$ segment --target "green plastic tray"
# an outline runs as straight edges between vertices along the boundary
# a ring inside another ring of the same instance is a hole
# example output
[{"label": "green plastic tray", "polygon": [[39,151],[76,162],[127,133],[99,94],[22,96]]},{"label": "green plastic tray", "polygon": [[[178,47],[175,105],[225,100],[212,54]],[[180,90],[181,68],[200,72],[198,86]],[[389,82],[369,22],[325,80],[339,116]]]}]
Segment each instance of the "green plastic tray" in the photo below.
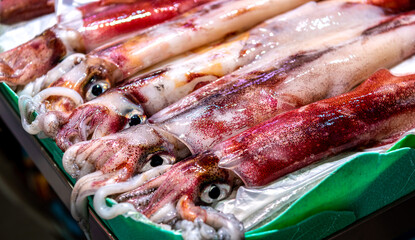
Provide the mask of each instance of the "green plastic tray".
[{"label": "green plastic tray", "polygon": [[[363,153],[344,164],[315,187],[295,202],[278,217],[261,227],[246,233],[246,239],[320,239],[328,236],[340,230],[359,219],[399,199],[415,190],[415,135],[408,135],[392,147],[388,152],[383,154],[373,153]],[[143,222],[139,222],[123,216],[119,216],[113,219],[102,221],[113,235],[120,240],[135,239],[182,239],[181,235],[177,232],[165,230],[153,225]],[[39,139],[42,145],[47,149],[63,172],[62,161],[62,152],[51,139]],[[0,84],[0,90],[18,113],[17,101],[18,97],[6,84]],[[65,173],[69,180],[74,184],[74,179]]]}]

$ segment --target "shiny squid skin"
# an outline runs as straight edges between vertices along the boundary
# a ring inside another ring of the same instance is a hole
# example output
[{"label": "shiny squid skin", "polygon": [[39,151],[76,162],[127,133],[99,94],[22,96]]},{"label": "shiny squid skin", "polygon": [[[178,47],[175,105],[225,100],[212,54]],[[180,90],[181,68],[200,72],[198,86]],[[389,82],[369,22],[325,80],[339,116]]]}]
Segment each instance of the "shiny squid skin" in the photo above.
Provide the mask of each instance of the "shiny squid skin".
[{"label": "shiny squid skin", "polygon": [[[193,207],[191,211],[185,208],[179,199],[186,198],[188,203],[200,204],[205,205],[201,200],[201,193],[204,187],[210,184],[226,184],[232,188],[242,184],[248,187],[260,187],[270,183],[278,178],[329,156],[353,149],[388,143],[396,139],[406,131],[415,127],[415,75],[402,76],[398,77],[392,75],[386,70],[380,70],[352,92],[310,104],[301,108],[287,112],[254,127],[215,146],[210,150],[193,156],[173,166],[161,176],[149,181],[136,189],[118,196],[116,200],[120,202],[129,202],[151,219],[163,205],[171,204],[175,205],[180,217],[191,221],[195,219],[198,213]],[[145,202],[139,201],[147,196],[151,198]]]},{"label": "shiny squid skin", "polygon": [[[143,205],[135,200],[139,200],[140,199],[133,196],[140,196],[141,192],[140,190],[148,185],[153,185],[153,181],[158,183],[159,179],[151,180],[144,186],[128,193],[124,194],[117,198],[118,202],[126,201],[131,203],[142,213],[149,217],[154,214],[156,210],[169,203],[164,196],[172,194],[177,202],[183,195],[187,195],[194,203],[200,203],[200,199],[198,199],[198,193],[203,190],[203,186],[213,182],[218,182],[233,183],[235,179],[235,175],[225,169],[218,168],[218,158],[211,154],[203,154],[194,157],[192,160],[185,160],[174,165],[161,177],[166,183],[169,182],[171,187],[167,188],[160,187],[152,198],[152,200],[147,204]],[[188,215],[187,219],[192,221],[196,218]]]},{"label": "shiny squid skin", "polygon": [[[226,217],[221,213],[213,209],[209,210],[200,207],[200,205],[208,205],[202,201],[200,195],[205,189],[213,184],[227,184],[231,187],[236,187],[240,185],[241,181],[230,171],[218,167],[218,163],[219,159],[213,154],[200,154],[188,160],[185,160],[174,165],[164,174],[149,181],[142,186],[134,190],[120,195],[114,199],[118,202],[126,202],[131,204],[139,211],[145,215],[151,220],[158,223],[170,224],[178,219],[182,219],[190,221],[200,220],[214,228],[215,230],[224,229],[230,235],[230,239],[244,239],[244,226],[235,218],[230,216]],[[163,213],[159,213],[160,209],[166,208],[166,205],[170,210],[173,218],[163,216]]]},{"label": "shiny squid skin", "polygon": [[[65,88],[65,92],[72,92],[64,96],[59,96],[59,92],[39,103],[31,100],[22,105],[25,110],[25,105],[37,105],[43,110],[35,109],[35,111],[42,113],[37,115],[43,129],[38,129],[38,132],[44,129],[48,129],[50,131],[44,131],[45,135],[53,137],[56,133],[57,129],[64,123],[71,112],[77,105],[80,101],[75,99],[82,98],[82,102],[92,100],[87,95],[95,85],[103,84],[107,87],[102,87],[102,92],[111,87],[116,85],[118,81],[125,79],[117,66],[110,62],[90,54],[87,54],[84,60],[78,62],[69,70],[64,73],[49,85],[49,90],[54,87]],[[138,28],[143,28],[158,23],[164,19],[171,18],[173,13],[178,14],[196,6],[208,2],[207,0],[150,1],[147,0],[143,1],[134,1],[135,3],[116,5],[108,5],[104,6],[104,10],[112,9],[109,11],[88,15],[90,19],[95,19],[95,23],[101,22],[98,26],[104,25],[94,32],[99,36],[103,36],[108,40],[112,37],[105,34],[100,34],[100,31],[121,30],[116,34],[118,35],[127,31],[137,31]],[[105,18],[114,23],[114,18],[120,14],[125,17],[127,9],[132,16],[138,16],[134,13],[144,8],[155,10],[155,14],[146,14],[147,18],[143,17],[138,19],[124,22],[119,19],[120,23],[113,26],[110,24],[103,24]],[[77,30],[80,38],[89,32],[82,27]],[[89,43],[94,43],[96,39],[90,36],[88,38]],[[32,113],[22,113],[22,119],[31,114]],[[131,21],[135,22],[133,28],[128,27]],[[67,61],[68,57],[61,64],[68,64],[71,60]],[[12,78],[6,76],[3,80],[6,82]],[[42,74],[42,71],[36,71],[35,74]],[[27,58],[30,62],[32,54]],[[36,61],[40,61],[43,59],[38,57]],[[175,7],[168,7],[171,3]],[[15,50],[10,50],[12,55]],[[146,24],[138,24],[138,21]],[[60,41],[58,37],[55,41]],[[34,71],[30,71],[24,71],[30,73]],[[6,69],[7,64],[3,65]],[[30,80],[30,77],[24,80]],[[13,55],[14,59],[17,56]],[[46,72],[49,69],[45,68]]]},{"label": "shiny squid skin", "polygon": [[42,15],[54,12],[54,0],[2,0],[0,3],[0,23],[11,24],[16,23],[22,21],[29,20]]},{"label": "shiny squid skin", "polygon": [[79,8],[83,15],[83,26],[78,29],[81,34],[87,50],[91,50],[114,38],[146,28],[160,23],[172,18],[197,6],[213,0],[143,0],[133,0],[131,1],[101,1],[97,3],[88,4]]}]

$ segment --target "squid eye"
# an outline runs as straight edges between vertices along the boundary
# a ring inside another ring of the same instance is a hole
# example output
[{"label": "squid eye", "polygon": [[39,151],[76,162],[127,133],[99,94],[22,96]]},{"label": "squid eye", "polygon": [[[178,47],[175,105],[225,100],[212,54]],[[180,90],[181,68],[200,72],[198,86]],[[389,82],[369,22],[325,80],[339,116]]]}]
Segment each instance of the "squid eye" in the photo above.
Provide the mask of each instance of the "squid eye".
[{"label": "squid eye", "polygon": [[129,124],[130,126],[134,126],[142,123],[143,122],[140,116],[136,114],[136,115],[131,116],[130,121],[129,119]]},{"label": "squid eye", "polygon": [[135,109],[129,112],[129,113],[124,116],[128,119],[129,119],[128,126],[127,124],[126,128],[144,123],[146,121],[146,117],[142,111]]},{"label": "squid eye", "polygon": [[217,183],[215,184],[211,184],[206,187],[205,187],[200,196],[202,201],[209,204],[215,202],[219,201],[227,197],[230,193],[231,189],[230,185],[226,184],[221,184]]},{"label": "squid eye", "polygon": [[86,94],[86,99],[89,101],[97,97],[103,93],[110,88],[110,85],[108,81],[104,80],[99,80],[101,81],[96,81],[89,85]]},{"label": "squid eye", "polygon": [[158,155],[154,155],[150,158],[150,162],[149,162],[152,167],[162,166],[160,165],[162,165],[164,161],[162,157]]},{"label": "squid eye", "polygon": [[148,157],[148,160],[146,164],[142,169],[142,172],[144,172],[156,167],[163,165],[170,165],[174,163],[174,157],[171,156],[166,154],[153,154]]}]

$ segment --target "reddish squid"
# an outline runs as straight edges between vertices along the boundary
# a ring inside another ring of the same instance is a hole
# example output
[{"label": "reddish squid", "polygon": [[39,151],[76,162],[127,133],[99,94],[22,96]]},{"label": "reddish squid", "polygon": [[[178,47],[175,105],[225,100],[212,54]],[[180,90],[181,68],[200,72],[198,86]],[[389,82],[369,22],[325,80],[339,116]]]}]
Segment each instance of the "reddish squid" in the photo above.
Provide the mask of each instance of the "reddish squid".
[{"label": "reddish squid", "polygon": [[365,30],[358,36],[337,45],[309,49],[281,59],[275,59],[276,55],[268,54],[264,56],[253,65],[249,65],[194,92],[149,118],[150,124],[135,126],[123,131],[102,138],[76,144],[66,151],[63,158],[64,169],[76,179],[94,171],[99,170],[92,175],[83,177],[76,185],[72,195],[74,216],[78,216],[77,208],[82,206],[85,196],[89,195],[105,184],[126,180],[137,173],[144,172],[154,167],[173,163],[177,160],[192,154],[200,153],[229,138],[259,123],[286,111],[298,108],[318,100],[335,96],[350,90],[381,67],[390,67],[414,53],[415,49],[415,17],[414,12],[392,16],[375,26]]}]

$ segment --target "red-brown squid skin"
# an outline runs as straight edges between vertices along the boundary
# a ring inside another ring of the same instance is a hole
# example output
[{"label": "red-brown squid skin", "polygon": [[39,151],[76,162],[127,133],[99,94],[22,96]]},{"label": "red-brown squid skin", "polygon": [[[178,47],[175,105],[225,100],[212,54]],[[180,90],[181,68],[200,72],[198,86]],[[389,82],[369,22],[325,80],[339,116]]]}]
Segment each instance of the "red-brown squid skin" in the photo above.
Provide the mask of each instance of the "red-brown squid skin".
[{"label": "red-brown squid skin", "polygon": [[32,19],[39,16],[54,12],[54,0],[2,0],[0,3],[0,23],[8,24],[12,24],[23,21]]},{"label": "red-brown squid skin", "polygon": [[[172,166],[169,170],[162,175],[129,192],[120,195],[115,199],[120,202],[128,202],[132,204],[141,212],[151,219],[165,205],[171,204],[175,205],[180,217],[191,221],[195,219],[199,213],[194,206],[190,208],[183,207],[194,204],[205,205],[203,193],[209,185],[227,184],[231,189],[243,184],[248,187],[262,187],[287,174],[327,157],[349,150],[383,144],[395,140],[405,132],[415,127],[415,75],[399,76],[393,76],[386,70],[379,70],[360,86],[351,92],[335,97],[313,103],[277,116],[254,127],[215,146],[210,150],[200,153]],[[151,193],[150,199],[144,202],[139,200],[144,198]],[[180,201],[185,196],[188,204],[183,205]],[[221,199],[209,199],[215,201]],[[227,194],[232,191],[228,189]]]}]

